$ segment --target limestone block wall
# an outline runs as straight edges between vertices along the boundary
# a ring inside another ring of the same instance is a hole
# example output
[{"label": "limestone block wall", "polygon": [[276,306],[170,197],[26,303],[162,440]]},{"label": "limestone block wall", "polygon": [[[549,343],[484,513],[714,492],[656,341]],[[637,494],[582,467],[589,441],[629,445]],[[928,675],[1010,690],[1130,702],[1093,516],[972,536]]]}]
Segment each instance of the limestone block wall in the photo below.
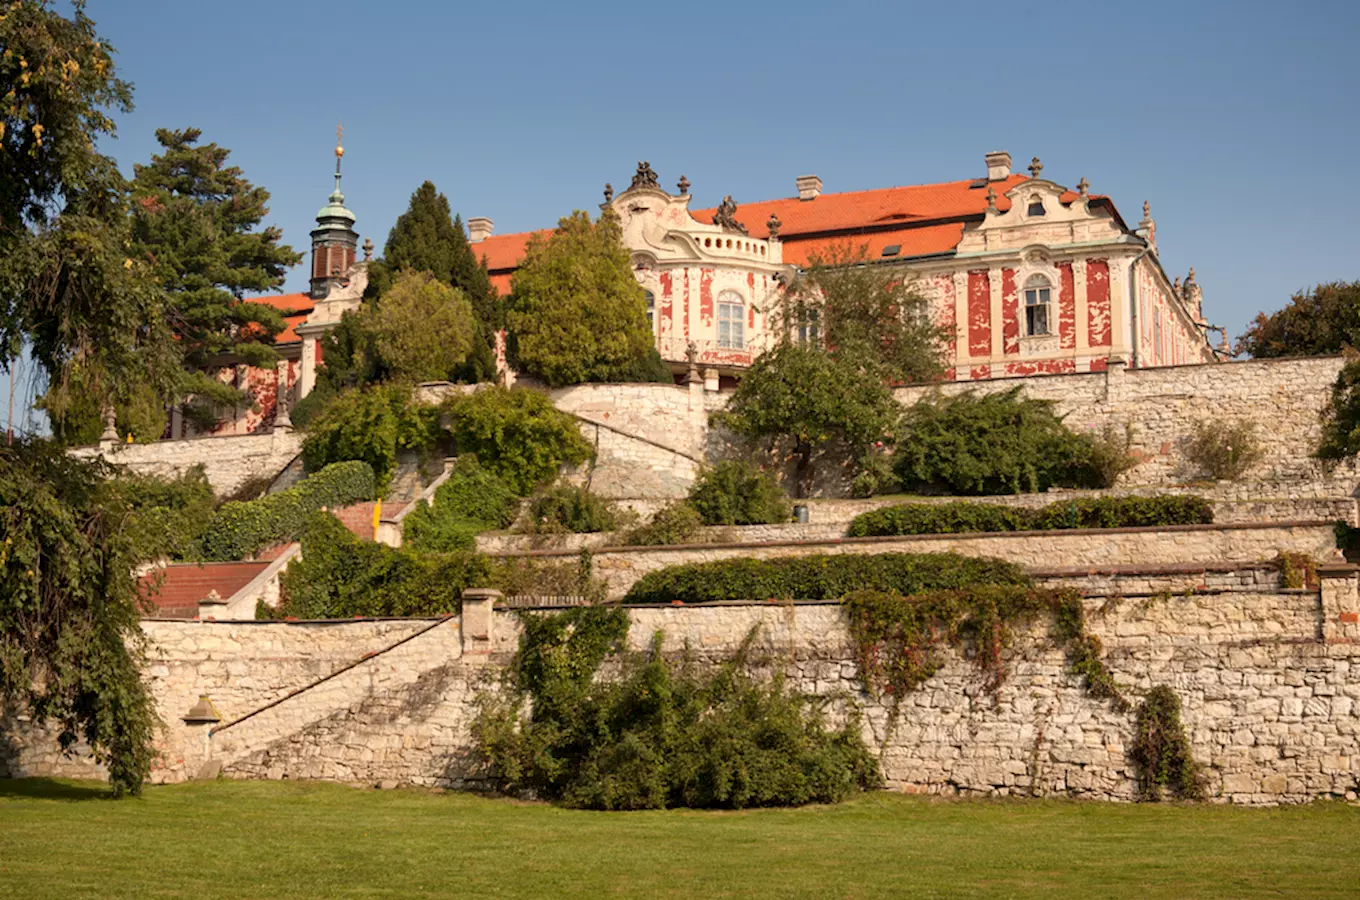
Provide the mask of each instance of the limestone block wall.
[{"label": "limestone block wall", "polygon": [[[518,644],[520,615],[476,601],[458,619],[308,623],[148,622],[150,685],[166,727],[155,779],[173,781],[219,770],[228,777],[304,778],[460,786],[478,782],[470,725],[481,696],[498,689],[499,677]],[[1353,796],[1360,787],[1360,633],[1356,572],[1347,566],[1323,572],[1323,591],[1282,591],[1264,569],[1141,569],[1066,580],[1086,586],[1089,628],[1101,638],[1109,666],[1132,699],[1156,684],[1170,684],[1182,699],[1186,727],[1215,799],[1242,803],[1299,802],[1319,797]],[[754,657],[763,668],[783,670],[797,689],[829,697],[836,717],[856,707],[891,788],[927,792],[1067,794],[1098,799],[1131,799],[1135,788],[1126,754],[1133,718],[1089,697],[1046,635],[1045,623],[1017,636],[1006,656],[1009,676],[993,697],[967,655],[948,652],[946,666],[902,703],[898,717],[859,685],[850,635],[837,604],[758,604],[632,608],[629,646],[644,651],[659,630],[664,653],[689,653],[702,664],[727,659],[755,627]],[[1,765],[13,774],[96,775],[87,760],[57,761],[54,747],[10,718],[0,727]],[[212,727],[180,720],[201,694],[208,694],[223,721]],[[1174,593],[1190,577],[1195,593]]]},{"label": "limestone block wall", "polygon": [[[1339,559],[1332,522],[1217,525],[950,535],[769,541],[762,543],[695,544],[664,547],[604,547],[593,555],[595,575],[605,581],[609,598],[620,599],[642,576],[667,566],[739,558],[765,559],[816,554],[852,554],[949,552],[1002,559],[1030,568],[1072,567],[1076,568],[1225,561],[1251,562],[1273,558],[1282,551],[1303,553],[1321,561]],[[501,554],[506,556],[575,557],[571,551],[524,551]]]},{"label": "limestone block wall", "polygon": [[143,474],[174,477],[197,465],[203,465],[208,479],[219,496],[229,495],[253,479],[274,479],[299,455],[302,437],[292,432],[275,431],[271,433],[223,436],[211,436],[143,444],[106,444],[74,450],[75,455],[88,457],[101,456],[110,462]]}]

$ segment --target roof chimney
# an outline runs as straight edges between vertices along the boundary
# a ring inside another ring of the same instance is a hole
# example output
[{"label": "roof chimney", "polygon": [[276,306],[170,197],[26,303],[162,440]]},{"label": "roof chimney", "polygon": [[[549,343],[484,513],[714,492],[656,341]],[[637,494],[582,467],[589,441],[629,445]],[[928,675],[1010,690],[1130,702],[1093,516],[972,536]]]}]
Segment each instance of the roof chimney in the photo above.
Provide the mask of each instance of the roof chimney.
[{"label": "roof chimney", "polygon": [[1011,155],[1005,151],[994,151],[984,155],[987,168],[987,181],[1003,181],[1011,175]]},{"label": "roof chimney", "polygon": [[468,219],[469,239],[471,243],[479,243],[492,235],[494,223],[492,219],[485,217],[474,217]]},{"label": "roof chimney", "polygon": [[821,178],[815,175],[797,176],[796,184],[800,200],[811,200],[819,196],[822,191],[823,184]]}]

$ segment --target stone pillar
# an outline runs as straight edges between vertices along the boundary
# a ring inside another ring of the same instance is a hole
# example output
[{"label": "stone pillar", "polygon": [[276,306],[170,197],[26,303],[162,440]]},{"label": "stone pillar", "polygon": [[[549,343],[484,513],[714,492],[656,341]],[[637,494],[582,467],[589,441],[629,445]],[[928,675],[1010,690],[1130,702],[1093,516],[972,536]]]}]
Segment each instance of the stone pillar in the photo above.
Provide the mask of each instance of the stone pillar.
[{"label": "stone pillar", "polygon": [[461,621],[463,656],[485,656],[491,652],[493,645],[494,615],[494,603],[504,597],[499,590],[487,588],[470,588],[463,591]]},{"label": "stone pillar", "polygon": [[315,335],[305,335],[302,340],[301,359],[301,368],[298,389],[298,400],[304,399],[311,392],[315,385],[316,373],[316,358],[317,344]]},{"label": "stone pillar", "polygon": [[703,373],[704,383],[704,389],[709,392],[715,392],[719,391],[719,371],[715,368],[706,368]]},{"label": "stone pillar", "polygon": [[1122,399],[1123,383],[1126,373],[1127,362],[1124,358],[1117,356],[1111,356],[1107,361],[1107,366],[1105,376],[1105,404],[1107,413],[1113,413],[1118,402]]},{"label": "stone pillar", "polygon": [[1322,635],[1324,639],[1347,638],[1353,639],[1360,636],[1360,567],[1347,563],[1330,563],[1317,565],[1317,573],[1319,581],[1322,622]]},{"label": "stone pillar", "polygon": [[276,366],[276,407],[273,425],[275,430],[285,432],[292,431],[293,427],[289,413],[287,373],[288,375],[288,362],[284,360],[279,360]]},{"label": "stone pillar", "polygon": [[221,763],[212,759],[211,728],[222,720],[207,694],[200,696],[197,703],[182,717],[186,732],[183,749],[186,776],[196,780],[214,780],[220,771]]}]

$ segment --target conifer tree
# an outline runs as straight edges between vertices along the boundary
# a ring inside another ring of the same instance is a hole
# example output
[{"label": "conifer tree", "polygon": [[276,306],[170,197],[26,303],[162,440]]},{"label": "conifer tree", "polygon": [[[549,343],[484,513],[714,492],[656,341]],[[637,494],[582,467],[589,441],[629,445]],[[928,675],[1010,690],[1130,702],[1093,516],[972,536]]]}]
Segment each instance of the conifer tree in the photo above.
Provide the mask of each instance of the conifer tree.
[{"label": "conifer tree", "polygon": [[494,378],[494,335],[504,322],[499,296],[492,287],[485,267],[478,259],[466,235],[461,217],[453,217],[448,199],[429,181],[425,181],[412,196],[407,211],[398,217],[385,245],[383,259],[370,266],[367,299],[374,299],[386,292],[400,271],[429,272],[438,280],[457,289],[471,302],[476,318],[476,336],[468,361],[458,375],[464,381],[482,381]]},{"label": "conifer tree", "polygon": [[523,263],[514,276],[507,319],[515,361],[525,372],[555,386],[592,381],[631,380],[671,380],[656,354],[646,313],[644,293],[634,277],[617,215],[607,207],[596,223],[580,210],[561,220],[550,238],[533,237],[528,243]]},{"label": "conifer tree", "polygon": [[282,241],[282,232],[276,227],[257,228],[267,212],[268,191],[247,181],[239,167],[226,165],[230,151],[213,143],[198,145],[201,131],[191,128],[182,130],[158,129],[155,136],[165,150],[146,165],[134,166],[132,233],[133,257],[148,264],[167,294],[169,323],[178,340],[187,372],[180,390],[197,395],[196,409],[205,417],[210,403],[234,403],[242,400],[240,393],[203,374],[202,370],[221,360],[238,360],[253,366],[271,366],[278,358],[271,346],[274,337],[284,326],[282,315],[273,306],[243,301],[244,294],[277,290],[282,286],[287,269],[302,257]]}]

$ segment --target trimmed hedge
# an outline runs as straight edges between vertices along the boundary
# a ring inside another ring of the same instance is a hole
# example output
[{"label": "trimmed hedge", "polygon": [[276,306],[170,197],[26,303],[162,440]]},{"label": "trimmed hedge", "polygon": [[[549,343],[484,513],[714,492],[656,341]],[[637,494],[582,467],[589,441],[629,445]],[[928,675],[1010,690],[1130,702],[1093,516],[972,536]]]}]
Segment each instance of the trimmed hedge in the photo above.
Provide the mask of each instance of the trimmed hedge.
[{"label": "trimmed hedge", "polygon": [[1021,566],[993,559],[968,557],[952,553],[913,554],[888,553],[873,555],[820,555],[763,560],[739,559],[671,566],[648,574],[638,581],[623,599],[625,603],[654,604],[678,601],[689,603],[775,599],[836,600],[857,590],[873,590],[912,594],[933,590],[963,588],[978,584],[1030,584]]},{"label": "trimmed hedge", "polygon": [[941,504],[903,504],[874,510],[857,516],[851,523],[847,534],[852,537],[1099,528],[1140,527],[1213,523],[1213,507],[1209,501],[1195,496],[1158,495],[1149,497],[1086,498],[1055,503],[1036,510],[994,504],[960,501]]},{"label": "trimmed hedge", "polygon": [[306,478],[296,486],[252,501],[224,503],[208,524],[202,540],[203,559],[225,561],[242,559],[272,545],[299,537],[310,512],[324,508],[336,508],[375,498],[376,482],[373,470],[367,463],[358,460],[332,464]]}]

